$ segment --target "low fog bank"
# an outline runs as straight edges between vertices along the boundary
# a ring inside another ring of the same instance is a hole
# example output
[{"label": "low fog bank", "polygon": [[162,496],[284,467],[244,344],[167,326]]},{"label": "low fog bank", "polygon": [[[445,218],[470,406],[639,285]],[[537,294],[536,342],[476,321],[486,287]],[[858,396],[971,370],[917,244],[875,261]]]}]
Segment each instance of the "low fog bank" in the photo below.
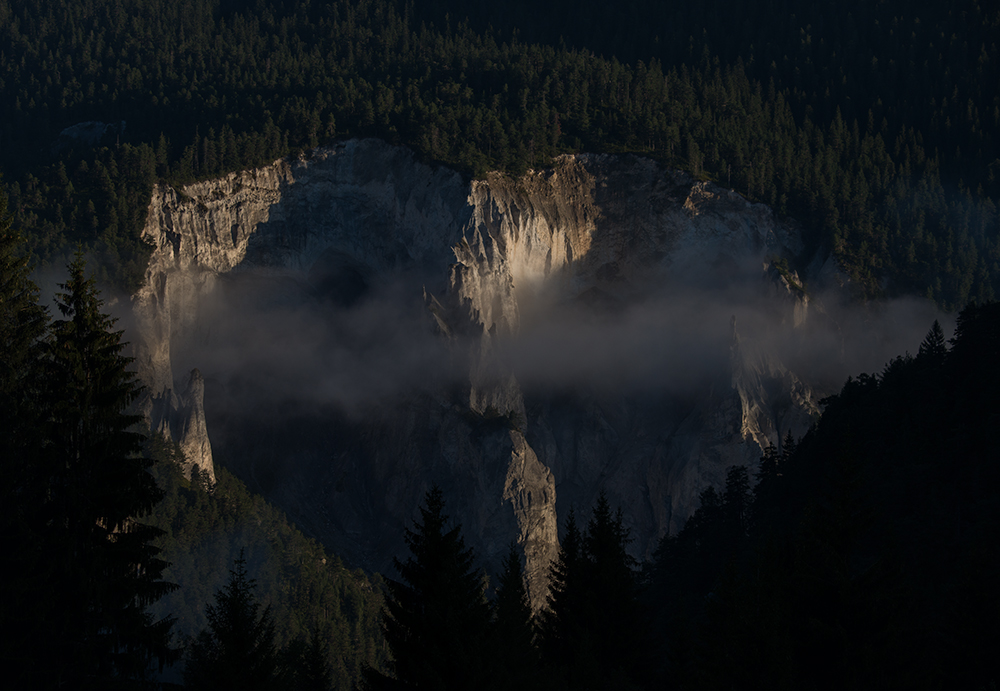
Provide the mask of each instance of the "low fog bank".
[{"label": "low fog bank", "polygon": [[729,371],[735,330],[742,347],[765,353],[820,391],[837,391],[850,374],[880,372],[893,357],[915,351],[936,318],[950,335],[955,317],[941,312],[928,299],[904,298],[861,305],[848,302],[841,288],[811,293],[804,319],[796,323],[793,297],[778,294],[757,265],[730,269],[724,276],[717,273],[702,274],[698,280],[663,278],[641,291],[588,289],[573,295],[549,292],[522,298],[520,333],[497,345],[497,354],[524,387],[551,390],[584,388],[609,395],[663,393],[692,396],[722,371]]},{"label": "low fog bank", "polygon": [[352,418],[362,416],[369,410],[410,392],[432,390],[448,385],[464,370],[457,363],[458,352],[437,335],[432,318],[424,306],[419,278],[403,275],[383,278],[380,284],[344,300],[318,289],[303,275],[279,274],[250,270],[220,277],[213,292],[203,301],[197,328],[174,346],[175,374],[198,367],[204,375],[225,385],[240,383],[241,397],[225,402],[236,407],[254,406],[254,400],[246,400],[245,392],[295,405],[333,406]]},{"label": "low fog bank", "polygon": [[[551,291],[520,297],[520,333],[494,342],[492,355],[506,371],[513,371],[524,390],[582,390],[614,396],[659,393],[691,397],[710,379],[729,369],[734,326],[742,345],[767,353],[820,391],[837,391],[848,375],[880,371],[891,358],[916,349],[936,318],[950,334],[955,319],[938,311],[929,301],[910,298],[860,305],[847,303],[837,289],[812,295],[804,322],[796,326],[791,297],[777,296],[757,265],[724,275],[704,275],[699,282],[663,279],[642,290]],[[441,392],[468,383],[468,355],[479,350],[478,341],[447,339],[438,332],[424,302],[421,277],[402,274],[378,278],[362,290],[352,289],[347,298],[317,289],[307,276],[246,271],[220,277],[213,293],[203,302],[198,329],[174,345],[175,374],[197,367],[217,382],[241,382],[240,393],[225,406],[252,406],[248,390],[271,400],[333,406],[353,419],[414,393]]]},{"label": "low fog bank", "polygon": [[[688,398],[730,365],[734,323],[741,343],[767,353],[818,390],[834,393],[849,375],[880,372],[891,359],[907,352],[914,354],[936,318],[950,337],[956,316],[941,312],[927,299],[903,298],[861,305],[848,301],[842,289],[811,292],[805,320],[796,326],[791,297],[777,294],[756,264],[670,278],[661,275],[644,287],[546,288],[519,295],[520,327],[518,335],[495,342],[492,355],[506,371],[512,371],[525,391],[582,390],[610,396],[664,394]],[[402,272],[347,287],[308,275],[248,270],[220,276],[213,292],[203,299],[196,327],[173,343],[174,372],[178,377],[196,367],[234,395],[210,402],[233,413],[255,406],[255,397],[288,402],[289,409],[312,405],[331,406],[353,419],[412,394],[437,393],[467,386],[470,354],[479,350],[477,341],[440,335],[422,297],[428,277]],[[54,301],[68,275],[65,268],[48,267],[33,274],[41,299],[55,319],[61,318]],[[135,340],[129,299],[101,285],[105,311],[115,317],[127,340]]]}]

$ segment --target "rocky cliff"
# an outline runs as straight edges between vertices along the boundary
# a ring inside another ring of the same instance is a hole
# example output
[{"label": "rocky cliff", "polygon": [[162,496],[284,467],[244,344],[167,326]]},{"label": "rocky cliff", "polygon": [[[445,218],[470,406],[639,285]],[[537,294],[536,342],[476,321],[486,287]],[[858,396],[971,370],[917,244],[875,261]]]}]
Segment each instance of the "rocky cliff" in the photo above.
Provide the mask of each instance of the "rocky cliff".
[{"label": "rocky cliff", "polygon": [[706,485],[720,482],[729,464],[755,464],[763,446],[788,430],[801,434],[817,411],[813,392],[757,334],[779,323],[794,331],[808,322],[809,304],[798,278],[769,262],[800,250],[797,231],[736,194],[633,156],[564,156],[548,169],[515,179],[497,173],[471,183],[452,171],[419,163],[407,150],[364,139],[178,190],[155,189],[144,234],[155,246],[144,286],[135,297],[137,363],[152,393],[145,405],[152,424],[180,442],[189,462],[211,476],[215,457],[286,509],[306,530],[358,565],[391,572],[391,557],[405,553],[402,533],[429,485],[440,484],[468,540],[493,570],[512,541],[524,552],[533,605],[543,605],[547,568],[558,546],[557,523],[571,506],[587,511],[600,491],[625,509],[637,556],[648,556],[664,533],[680,528]]}]

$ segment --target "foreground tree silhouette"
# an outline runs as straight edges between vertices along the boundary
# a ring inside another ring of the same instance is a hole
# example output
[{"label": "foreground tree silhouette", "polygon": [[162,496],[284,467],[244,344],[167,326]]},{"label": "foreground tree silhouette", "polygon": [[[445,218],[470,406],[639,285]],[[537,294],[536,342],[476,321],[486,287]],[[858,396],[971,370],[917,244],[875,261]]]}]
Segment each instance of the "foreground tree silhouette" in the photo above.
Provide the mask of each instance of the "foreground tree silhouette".
[{"label": "foreground tree silhouette", "polygon": [[389,596],[384,617],[384,632],[394,660],[389,664],[391,676],[369,669],[366,680],[369,689],[403,689],[420,688],[446,690],[492,689],[494,682],[487,646],[490,623],[490,613],[479,578],[473,570],[473,552],[465,547],[458,525],[448,531],[441,490],[436,487],[427,492],[425,506],[420,509],[421,520],[404,536],[412,554],[404,561],[394,560],[402,581],[388,581]]},{"label": "foreground tree silhouette", "polygon": [[491,649],[497,661],[497,683],[500,688],[521,689],[543,688],[545,684],[540,675],[540,656],[535,644],[535,626],[525,583],[521,559],[512,543],[503,562],[503,570],[500,577],[493,606],[493,624]]},{"label": "foreground tree silhouette", "polygon": [[[92,279],[86,279],[83,257],[77,254],[56,305],[63,318],[53,323],[39,351],[31,345],[22,364],[35,378],[16,387],[17,415],[16,459],[4,458],[5,471],[15,466],[16,483],[5,487],[5,528],[16,547],[14,568],[22,569],[15,595],[23,601],[3,623],[5,645],[14,679],[25,688],[126,688],[142,685],[155,658],[161,666],[177,657],[168,644],[171,619],[155,621],[145,608],[175,587],[160,580],[166,563],[156,557],[160,551],[151,543],[162,531],[138,522],[162,496],[148,470],[153,462],[143,456],[142,418],[127,412],[141,390],[122,351],[121,331],[113,331],[114,320],[101,311],[102,303]],[[26,308],[29,318],[21,323],[22,334],[37,334],[37,314]],[[31,449],[23,442],[30,438],[35,442]]]},{"label": "foreground tree silhouette", "polygon": [[548,611],[543,613],[541,630],[544,661],[562,680],[564,688],[579,689],[635,688],[646,684],[653,665],[650,624],[639,603],[634,559],[625,551],[630,539],[620,511],[613,514],[603,491],[598,499],[585,533],[579,534],[572,511],[567,519],[567,530],[553,569]]},{"label": "foreground tree silhouette", "polygon": [[35,600],[36,562],[40,555],[30,524],[32,516],[43,497],[37,475],[37,452],[43,407],[39,405],[39,368],[42,360],[43,338],[47,325],[47,313],[38,303],[37,288],[31,280],[28,259],[23,256],[24,241],[11,227],[5,196],[0,192],[0,501],[0,550],[5,558],[5,567],[0,574],[0,632],[0,664],[14,674],[7,679],[16,685],[30,685],[30,678],[23,678],[17,670],[28,671],[36,642],[43,639],[44,607]]},{"label": "foreground tree silhouette", "polygon": [[[23,487],[23,473],[30,471],[26,466],[25,452],[38,441],[30,438],[38,426],[38,371],[48,319],[47,311],[38,304],[38,290],[30,278],[29,259],[23,255],[24,243],[18,232],[12,229],[5,196],[0,192],[0,354],[0,451],[4,458],[5,490]],[[2,496],[4,508],[12,508],[14,497]]]},{"label": "foreground tree silhouette", "polygon": [[279,684],[279,654],[274,641],[275,629],[269,606],[261,610],[254,594],[255,580],[248,577],[244,553],[241,549],[240,556],[235,560],[228,584],[216,594],[216,602],[205,609],[210,626],[200,634],[189,650],[184,675],[185,686],[190,689],[211,689],[230,688],[250,691],[277,688]]}]

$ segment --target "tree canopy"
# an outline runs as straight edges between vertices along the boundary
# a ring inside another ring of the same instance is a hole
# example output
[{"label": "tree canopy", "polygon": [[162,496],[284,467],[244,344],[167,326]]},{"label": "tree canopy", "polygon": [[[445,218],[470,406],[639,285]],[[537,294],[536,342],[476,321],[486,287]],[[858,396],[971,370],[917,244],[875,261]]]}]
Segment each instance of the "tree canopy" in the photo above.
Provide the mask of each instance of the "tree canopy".
[{"label": "tree canopy", "polygon": [[252,690],[276,689],[279,681],[279,652],[275,642],[275,624],[269,607],[261,607],[255,595],[255,580],[248,576],[243,550],[233,565],[227,585],[216,593],[215,603],[207,606],[208,628],[201,633],[189,648],[184,674],[185,686],[190,689],[215,689],[228,687]]},{"label": "tree canopy", "polygon": [[[650,571],[650,603],[657,615],[661,652],[669,664],[662,674],[682,688],[952,688],[987,688],[997,676],[988,648],[996,635],[998,601],[992,578],[999,562],[1000,507],[994,489],[998,478],[993,435],[1000,411],[998,353],[1000,345],[1000,306],[991,302],[962,310],[953,338],[945,342],[940,324],[933,323],[916,357],[904,355],[889,362],[882,372],[849,378],[839,393],[824,400],[823,416],[799,443],[765,451],[760,480],[747,495],[744,470],[731,469],[722,498],[713,489],[703,492],[702,505],[679,534],[665,538]],[[748,497],[752,500],[751,522],[739,530],[738,516]]]},{"label": "tree canopy", "polygon": [[487,647],[490,622],[490,612],[480,578],[474,569],[473,552],[465,547],[459,525],[449,529],[442,492],[436,486],[427,492],[424,506],[420,507],[420,520],[405,534],[411,554],[405,561],[394,560],[402,581],[389,580],[384,630],[392,656],[389,666],[391,677],[373,671],[368,680],[369,689],[426,688],[447,689],[492,688],[493,678]]},{"label": "tree canopy", "polygon": [[806,265],[817,251],[832,254],[864,296],[916,292],[952,309],[997,295],[1000,278],[997,196],[999,106],[995,103],[997,10],[973,0],[942,8],[929,2],[821,3],[802,9],[779,2],[760,12],[728,0],[681,8],[640,0],[627,13],[596,2],[524,12],[514,0],[479,9],[443,2],[409,5],[383,0],[340,0],[330,3],[131,0],[117,3],[3,0],[0,30],[11,50],[0,55],[0,164],[8,177],[14,219],[44,262],[82,242],[99,257],[102,274],[132,289],[141,279],[149,249],[139,238],[153,181],[164,178],[176,184],[257,165],[347,136],[376,136],[411,147],[424,158],[479,176],[491,168],[517,174],[567,152],[631,152],[650,156],[716,181],[803,223],[804,254],[790,259]]},{"label": "tree canopy", "polygon": [[113,319],[104,314],[93,280],[86,277],[82,255],[69,266],[69,277],[56,301],[61,317],[40,334],[40,310],[30,307],[34,292],[14,270],[0,305],[4,323],[12,325],[20,352],[11,352],[32,379],[18,381],[14,399],[10,455],[4,455],[4,535],[17,572],[4,576],[13,584],[4,597],[17,596],[4,619],[4,655],[11,655],[12,678],[30,687],[123,688],[141,685],[156,662],[161,667],[177,657],[169,642],[172,618],[155,619],[147,607],[176,587],[161,579],[166,565],[153,542],[162,531],[140,521],[162,496],[149,470],[153,462],[142,453],[141,418],[128,412],[140,391]]}]

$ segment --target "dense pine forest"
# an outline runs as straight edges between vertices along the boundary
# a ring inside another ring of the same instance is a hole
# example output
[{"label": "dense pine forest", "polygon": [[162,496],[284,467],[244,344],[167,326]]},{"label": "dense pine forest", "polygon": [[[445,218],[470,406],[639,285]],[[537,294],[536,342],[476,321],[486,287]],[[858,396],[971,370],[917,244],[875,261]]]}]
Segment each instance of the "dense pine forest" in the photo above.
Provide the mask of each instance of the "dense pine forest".
[{"label": "dense pine forest", "polygon": [[[1000,6],[983,0],[790,2],[528,2],[505,0],[479,5],[443,0],[0,0],[0,455],[3,459],[0,546],[6,558],[0,653],[13,684],[33,688],[140,688],[164,666],[192,689],[234,682],[242,673],[270,688],[817,688],[996,688],[1000,678],[992,642],[1000,638],[996,428],[1000,419],[1000,275]],[[141,428],[129,407],[141,391],[92,277],[129,291],[139,285],[151,249],[139,238],[153,184],[177,185],[259,165],[342,139],[372,136],[410,147],[425,161],[455,168],[472,179],[494,169],[518,174],[574,152],[627,152],[655,158],[766,204],[803,224],[803,254],[785,259],[795,269],[830,253],[853,282],[859,300],[914,293],[962,314],[950,341],[935,323],[914,357],[904,353],[879,372],[849,379],[809,434],[767,449],[758,471],[734,466],[724,487],[704,489],[700,507],[680,533],[664,539],[653,562],[639,565],[628,554],[627,520],[604,500],[565,519],[548,608],[532,618],[514,551],[500,574],[484,574],[446,513],[448,498],[430,491],[389,580],[349,569],[223,469],[212,487],[175,469],[177,449]],[[68,265],[55,315],[40,306],[30,268]]]},{"label": "dense pine forest", "polygon": [[[1000,10],[987,3],[817,3],[804,10],[780,1],[751,9],[723,0],[684,8],[634,1],[626,8],[593,2],[528,9],[523,2],[499,2],[478,10],[438,3],[195,0],[37,3],[6,0],[0,6],[4,50],[0,55],[0,159],[16,223],[43,262],[82,242],[100,258],[102,276],[130,288],[141,278],[147,249],[138,238],[151,184],[159,178],[178,183],[256,165],[342,137],[376,136],[412,147],[428,160],[456,167],[475,177],[493,168],[518,173],[568,151],[629,151],[655,157],[714,180],[804,222],[808,246],[799,261],[808,262],[816,251],[832,252],[865,297],[906,292],[929,296],[951,310],[998,294],[1000,275],[997,207],[1000,166],[997,32]],[[85,132],[74,125],[104,123]]]},{"label": "dense pine forest", "polygon": [[1000,562],[1000,508],[994,431],[1000,418],[1000,303],[964,309],[950,341],[935,321],[915,356],[901,355],[876,374],[859,375],[826,401],[820,422],[799,441],[787,435],[780,448],[769,446],[758,468],[730,467],[724,486],[704,489],[700,506],[679,534],[665,536],[653,560],[640,566],[628,554],[629,536],[621,509],[615,512],[602,495],[580,523],[573,511],[564,520],[559,556],[552,566],[548,607],[531,619],[517,557],[508,558],[491,603],[485,601],[473,553],[463,545],[460,526],[448,521],[440,491],[430,491],[409,539],[410,557],[396,564],[402,581],[389,580],[387,634],[395,679],[370,671],[369,688],[508,689],[994,689],[1000,677],[994,642],[1000,637],[1000,600],[995,585]]}]

